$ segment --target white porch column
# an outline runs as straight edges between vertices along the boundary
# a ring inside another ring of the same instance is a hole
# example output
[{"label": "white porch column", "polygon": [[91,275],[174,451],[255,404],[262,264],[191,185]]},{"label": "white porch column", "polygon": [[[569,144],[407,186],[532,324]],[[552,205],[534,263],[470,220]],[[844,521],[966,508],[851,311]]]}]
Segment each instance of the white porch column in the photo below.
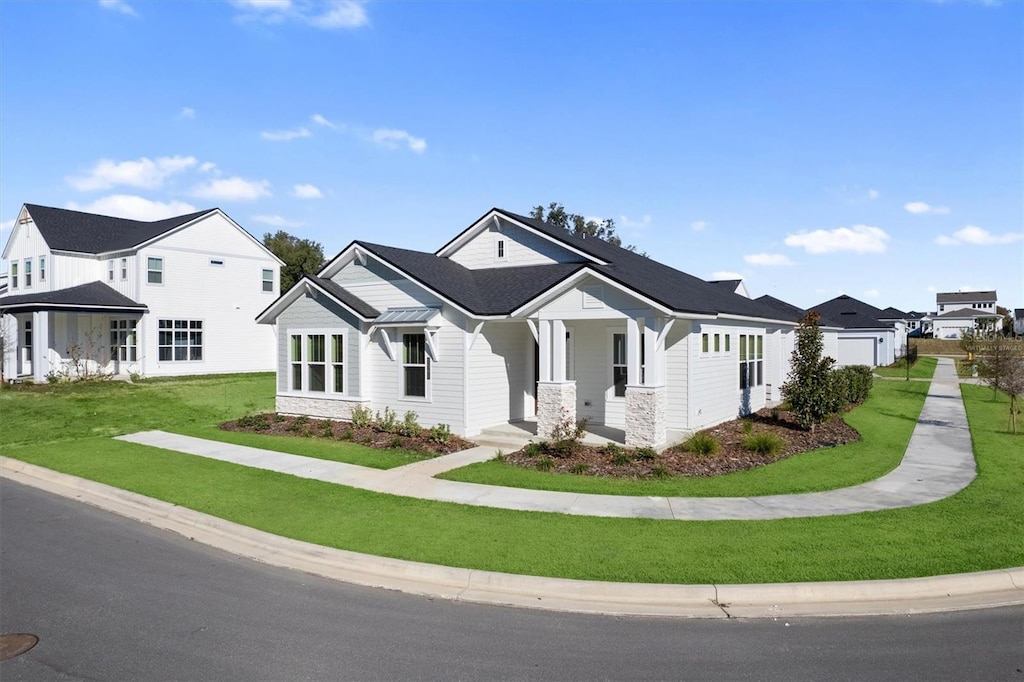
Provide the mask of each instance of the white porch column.
[{"label": "white porch column", "polygon": [[640,324],[643,318],[639,320],[632,318],[626,319],[627,329],[626,347],[627,359],[627,376],[629,385],[641,385]]},{"label": "white porch column", "polygon": [[539,336],[538,340],[539,354],[538,363],[539,361],[538,376],[540,382],[551,382],[551,344],[552,322],[549,320],[538,320],[538,327]]},{"label": "white porch column", "polygon": [[566,333],[564,321],[560,319],[552,320],[551,335],[552,333],[552,348],[551,352],[552,362],[552,381],[558,383],[566,381]]},{"label": "white porch column", "polygon": [[18,352],[20,330],[17,319],[14,315],[0,314],[0,336],[3,340],[3,377],[7,382],[16,377],[19,371]]},{"label": "white porch column", "polygon": [[37,311],[33,313],[32,334],[32,362],[33,380],[37,383],[44,383],[50,370],[49,363],[49,313],[45,311]]},{"label": "white porch column", "polygon": [[645,319],[643,340],[645,365],[644,380],[643,384],[648,387],[665,385],[665,348],[663,344],[658,342],[662,326],[659,319],[651,317]]},{"label": "white porch column", "polygon": [[[659,447],[667,441],[666,425],[666,389],[664,385],[664,347],[657,343],[661,324],[653,317],[627,320],[627,352],[629,384],[625,393],[625,423],[626,445],[634,447]],[[642,342],[644,347],[645,372],[641,383],[640,345],[641,341],[640,333],[641,325],[644,331]]]}]

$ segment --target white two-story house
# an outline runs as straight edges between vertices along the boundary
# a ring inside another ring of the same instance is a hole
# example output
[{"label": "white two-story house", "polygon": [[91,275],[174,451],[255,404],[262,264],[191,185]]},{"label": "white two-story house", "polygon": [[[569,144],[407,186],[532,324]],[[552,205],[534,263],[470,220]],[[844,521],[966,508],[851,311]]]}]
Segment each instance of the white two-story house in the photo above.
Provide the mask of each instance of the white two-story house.
[{"label": "white two-story house", "polygon": [[354,240],[314,276],[307,276],[259,315],[259,321],[278,328],[278,411],[347,420],[355,407],[417,413],[421,425],[448,424],[455,433],[469,436],[510,421],[535,421],[538,434],[548,438],[559,424],[582,418],[621,432],[628,445],[663,445],[672,433],[696,430],[763,408],[788,372],[791,348],[783,340],[797,324],[796,317],[735,293],[737,286],[717,286],[596,238],[583,238],[551,225],[501,209],[490,210],[433,254]]},{"label": "white two-story house", "polygon": [[963,329],[971,329],[979,332],[993,333],[1001,328],[1001,316],[997,311],[997,291],[957,291],[936,293],[936,311],[932,317],[933,338],[956,339],[961,338]]},{"label": "white two-story house", "polygon": [[39,381],[55,376],[74,378],[84,373],[137,374],[147,376],[205,374],[272,370],[275,366],[276,341],[273,329],[253,322],[256,314],[279,296],[279,273],[282,262],[259,242],[218,208],[152,222],[145,222],[27,204],[22,209],[2,254],[8,272],[6,292],[0,298],[0,313],[4,336],[4,378]]}]

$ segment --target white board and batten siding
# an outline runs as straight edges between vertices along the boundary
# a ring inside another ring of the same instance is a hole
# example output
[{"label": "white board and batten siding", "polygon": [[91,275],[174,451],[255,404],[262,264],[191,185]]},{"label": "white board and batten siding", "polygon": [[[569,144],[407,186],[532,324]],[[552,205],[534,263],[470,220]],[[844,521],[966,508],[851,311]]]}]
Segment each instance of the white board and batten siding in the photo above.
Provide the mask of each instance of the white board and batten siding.
[{"label": "white board and batten siding", "polygon": [[[491,223],[449,256],[451,260],[469,269],[477,269],[574,262],[583,261],[583,257],[559,245],[550,239],[524,229],[501,219],[501,226],[500,230]],[[504,241],[504,256],[499,258],[497,244],[498,240]]]},{"label": "white board and batten siding", "polygon": [[[48,246],[33,222],[23,223],[17,223],[6,245],[8,265],[8,275],[10,275],[10,263],[16,263],[18,267],[18,287],[14,288],[12,279],[8,277],[8,287],[7,295],[18,295],[51,290],[52,286],[51,264],[53,259]],[[29,288],[25,286],[25,259],[31,260],[32,266],[32,284]],[[39,281],[39,257],[45,257],[47,262],[46,273],[46,281]]]},{"label": "white board and batten siding", "polygon": [[[139,251],[135,277],[139,293],[136,299],[148,306],[150,313],[144,317],[143,343],[144,370],[147,375],[182,375],[274,370],[276,366],[276,335],[272,326],[255,324],[255,317],[279,296],[279,264],[255,242],[219,214],[212,214],[186,228],[170,234]],[[158,351],[158,325],[160,319],[199,320],[203,323],[203,361],[160,362]],[[162,284],[148,283],[148,261],[149,257],[162,258]],[[263,292],[263,269],[273,270],[274,291]]]},{"label": "white board and batten siding", "polygon": [[668,429],[682,431],[690,428],[689,401],[690,370],[691,364],[690,349],[691,324],[688,320],[676,319],[666,339],[666,425]]}]

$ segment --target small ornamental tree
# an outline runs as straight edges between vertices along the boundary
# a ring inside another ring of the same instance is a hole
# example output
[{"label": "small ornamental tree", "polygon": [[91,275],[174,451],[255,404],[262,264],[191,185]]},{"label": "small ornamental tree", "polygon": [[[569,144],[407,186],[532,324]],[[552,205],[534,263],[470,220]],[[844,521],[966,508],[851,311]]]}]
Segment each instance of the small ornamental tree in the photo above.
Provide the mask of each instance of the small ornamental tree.
[{"label": "small ornamental tree", "polygon": [[839,410],[831,369],[836,361],[830,357],[823,357],[823,335],[819,327],[820,314],[812,311],[798,321],[796,333],[796,346],[791,357],[791,370],[781,391],[799,425],[809,431]]}]

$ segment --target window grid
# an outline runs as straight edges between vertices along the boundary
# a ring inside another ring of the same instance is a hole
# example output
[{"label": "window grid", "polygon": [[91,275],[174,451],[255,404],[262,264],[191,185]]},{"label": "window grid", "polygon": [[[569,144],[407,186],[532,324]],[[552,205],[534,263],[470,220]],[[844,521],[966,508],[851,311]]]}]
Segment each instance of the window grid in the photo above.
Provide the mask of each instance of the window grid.
[{"label": "window grid", "polygon": [[32,259],[24,259],[24,273],[25,287],[29,289],[32,285]]},{"label": "window grid", "polygon": [[18,262],[12,261],[10,265],[11,288],[16,290],[19,286],[19,277]]},{"label": "window grid", "polygon": [[274,292],[273,269],[262,269],[262,291],[267,292]]},{"label": "window grid", "polygon": [[120,319],[122,320],[110,320],[110,352],[112,361],[137,362],[137,320]]},{"label": "window grid", "polygon": [[294,329],[289,332],[288,345],[288,358],[290,367],[287,391],[303,393],[332,394],[343,394],[345,390],[344,362],[345,335],[344,331],[325,329]]},{"label": "window grid", "polygon": [[[158,257],[149,257],[147,260],[147,283],[152,284],[163,284],[163,259]],[[111,261],[111,279],[113,279],[113,266]]]},{"label": "window grid", "polygon": [[408,333],[403,335],[403,393],[404,397],[426,398],[429,378],[429,362],[426,352],[426,346],[425,333]]},{"label": "window grid", "polygon": [[182,320],[160,319],[158,325],[158,357],[161,362],[203,361],[203,322],[199,320]]}]

